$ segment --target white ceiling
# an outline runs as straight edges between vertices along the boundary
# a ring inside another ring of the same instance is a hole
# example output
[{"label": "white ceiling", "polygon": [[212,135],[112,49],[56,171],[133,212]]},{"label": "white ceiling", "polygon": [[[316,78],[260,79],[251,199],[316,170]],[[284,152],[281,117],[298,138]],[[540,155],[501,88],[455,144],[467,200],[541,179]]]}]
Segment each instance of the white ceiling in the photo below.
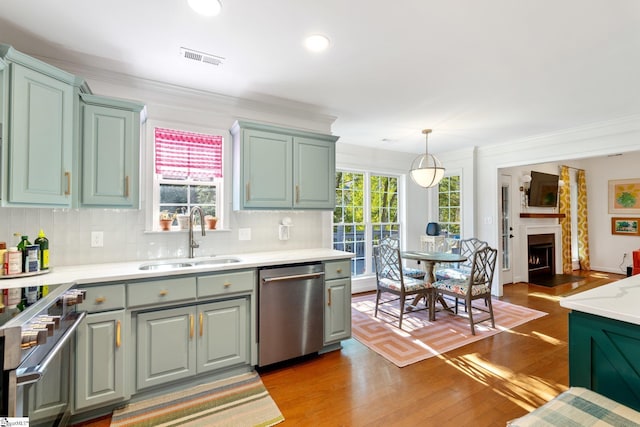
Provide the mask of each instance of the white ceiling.
[{"label": "white ceiling", "polygon": [[[0,41],[31,55],[91,65],[148,79],[245,98],[277,97],[312,104],[320,111],[337,117],[332,130],[343,142],[416,153],[424,150],[423,127],[435,129],[428,139],[431,151],[442,152],[470,146],[502,143],[640,113],[640,0],[403,0],[223,0],[223,12],[215,18],[204,18],[191,11],[185,0],[63,0],[1,0],[0,5]],[[179,52],[182,46],[224,57],[224,65],[217,67],[181,59]],[[308,53],[302,46],[303,37],[313,33],[324,33],[332,40],[329,50],[321,54]]]}]

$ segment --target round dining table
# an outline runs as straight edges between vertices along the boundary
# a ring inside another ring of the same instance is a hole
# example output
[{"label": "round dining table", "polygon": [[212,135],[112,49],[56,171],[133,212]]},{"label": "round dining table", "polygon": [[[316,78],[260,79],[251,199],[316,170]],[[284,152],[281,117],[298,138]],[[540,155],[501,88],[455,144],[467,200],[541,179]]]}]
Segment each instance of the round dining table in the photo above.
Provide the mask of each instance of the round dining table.
[{"label": "round dining table", "polygon": [[[436,263],[448,263],[463,262],[467,260],[467,257],[459,254],[444,252],[432,252],[410,251],[402,252],[402,257],[406,259],[412,259],[424,263],[425,273],[426,277],[425,281],[433,284],[436,280],[434,272]],[[444,310],[451,310],[442,296],[438,296],[438,300]],[[430,309],[429,317],[431,321],[435,321],[435,313]],[[421,298],[417,296],[411,304],[415,307]],[[428,304],[427,300],[425,303]]]}]

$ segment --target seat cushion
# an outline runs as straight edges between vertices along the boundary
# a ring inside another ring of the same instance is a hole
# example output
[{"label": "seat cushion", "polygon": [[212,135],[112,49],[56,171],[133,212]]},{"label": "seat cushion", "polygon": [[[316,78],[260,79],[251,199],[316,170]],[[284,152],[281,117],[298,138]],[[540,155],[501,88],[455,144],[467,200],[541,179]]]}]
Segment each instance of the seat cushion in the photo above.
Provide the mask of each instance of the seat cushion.
[{"label": "seat cushion", "polygon": [[436,280],[446,280],[451,279],[466,280],[470,273],[470,269],[462,267],[457,268],[453,268],[449,267],[449,268],[436,269],[435,274]]},{"label": "seat cushion", "polygon": [[[421,280],[408,277],[404,277],[405,292],[413,292],[421,290],[430,289],[432,285]],[[380,285],[386,288],[400,292],[401,288],[401,285],[399,281],[397,281],[385,278],[381,278],[380,281]]]},{"label": "seat cushion", "polygon": [[419,279],[423,279],[425,276],[425,271],[417,268],[404,268],[403,271],[403,275],[407,277]]},{"label": "seat cushion", "polygon": [[[467,294],[468,280],[464,279],[449,279],[445,280],[441,280],[437,281],[432,285],[434,289],[446,291],[464,296]],[[472,296],[482,295],[490,292],[489,286],[485,284],[486,285],[478,285],[472,287]]]}]

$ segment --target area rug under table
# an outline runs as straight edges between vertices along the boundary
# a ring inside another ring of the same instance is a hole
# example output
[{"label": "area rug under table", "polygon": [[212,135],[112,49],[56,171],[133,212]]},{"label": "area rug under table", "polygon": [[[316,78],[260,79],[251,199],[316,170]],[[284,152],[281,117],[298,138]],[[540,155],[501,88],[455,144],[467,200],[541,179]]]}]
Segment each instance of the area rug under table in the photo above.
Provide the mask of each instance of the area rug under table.
[{"label": "area rug under table", "polygon": [[[404,315],[402,329],[397,328],[398,319],[378,311],[378,318],[374,317],[375,303],[375,293],[352,298],[352,334],[354,338],[396,365],[402,367],[446,352],[493,335],[546,315],[547,313],[497,300],[492,301],[495,320],[495,329],[489,321],[475,325],[476,335],[472,335],[468,319],[461,316],[455,316],[445,312],[438,312],[435,321],[428,321],[428,311],[419,311]],[[388,311],[399,311],[397,302],[384,308]],[[475,303],[483,304],[482,300]],[[465,312],[461,306],[460,312]]]},{"label": "area rug under table", "polygon": [[205,384],[196,386],[189,389],[130,404],[123,408],[115,410],[112,417],[111,427],[191,426],[205,426],[209,427],[218,426],[248,427],[253,426],[271,426],[281,422],[285,419],[263,384],[258,374],[252,372]]}]

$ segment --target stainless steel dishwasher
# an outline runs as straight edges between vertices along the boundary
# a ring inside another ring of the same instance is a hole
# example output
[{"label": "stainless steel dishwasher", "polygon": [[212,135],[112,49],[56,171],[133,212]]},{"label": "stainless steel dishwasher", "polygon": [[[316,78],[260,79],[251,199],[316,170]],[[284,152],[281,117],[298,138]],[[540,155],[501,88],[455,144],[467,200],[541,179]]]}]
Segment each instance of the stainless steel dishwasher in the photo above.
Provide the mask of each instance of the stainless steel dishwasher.
[{"label": "stainless steel dishwasher", "polygon": [[320,263],[261,269],[259,275],[259,291],[258,336],[259,356],[258,365],[263,366],[316,352],[323,347],[323,310],[324,266]]}]

